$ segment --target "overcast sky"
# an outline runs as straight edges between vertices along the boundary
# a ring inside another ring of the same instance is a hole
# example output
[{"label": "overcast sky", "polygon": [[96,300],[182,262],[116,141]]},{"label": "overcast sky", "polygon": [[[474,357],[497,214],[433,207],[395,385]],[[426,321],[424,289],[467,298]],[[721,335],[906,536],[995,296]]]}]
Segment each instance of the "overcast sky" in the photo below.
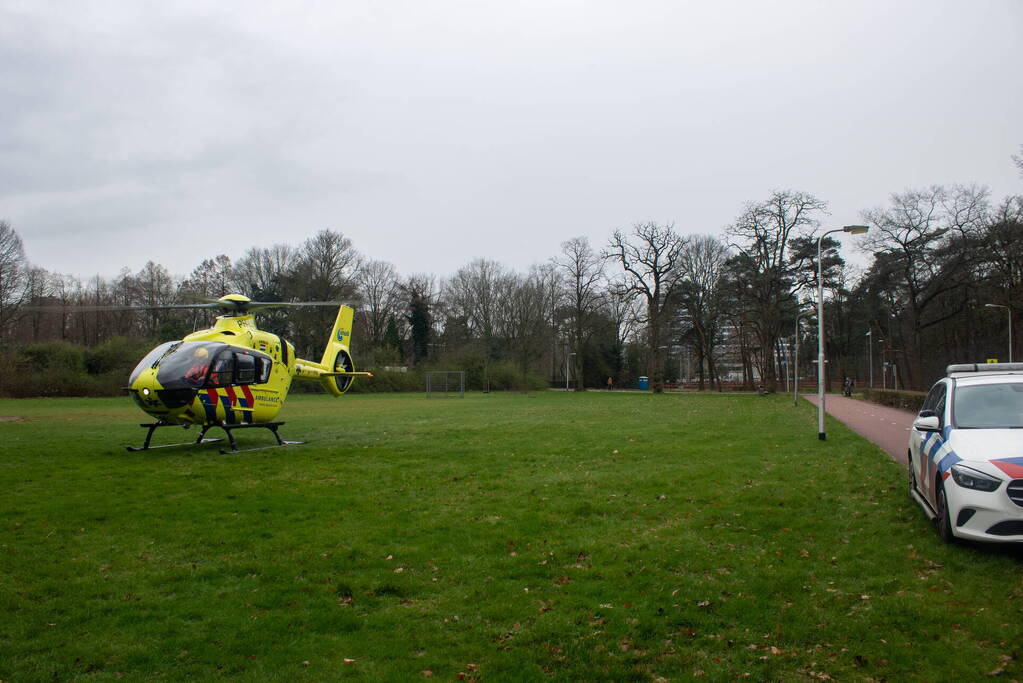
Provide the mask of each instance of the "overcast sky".
[{"label": "overcast sky", "polygon": [[765,199],[774,187],[807,190],[830,203],[834,227],[857,221],[861,210],[884,204],[889,193],[936,183],[973,182],[989,185],[995,200],[1023,190],[1012,156],[1023,142],[1023,3],[1018,0],[830,2],[476,0],[295,2],[0,1],[0,215],[22,235],[30,261],[48,269],[87,277],[140,269],[151,258],[180,276],[219,252],[238,259],[249,246],[300,242],[323,228],[342,231],[369,257],[393,262],[403,274],[427,271],[444,277],[476,257],[492,258],[519,269],[556,254],[562,241],[582,234],[601,247],[613,230],[641,221],[673,222],[682,233],[718,233],[738,215],[745,201]]}]

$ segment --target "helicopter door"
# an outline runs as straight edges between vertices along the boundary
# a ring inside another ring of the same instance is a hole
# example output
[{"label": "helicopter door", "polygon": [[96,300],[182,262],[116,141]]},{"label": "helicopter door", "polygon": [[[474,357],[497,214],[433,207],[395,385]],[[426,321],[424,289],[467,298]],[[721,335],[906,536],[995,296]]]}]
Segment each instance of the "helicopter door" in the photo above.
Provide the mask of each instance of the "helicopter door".
[{"label": "helicopter door", "polygon": [[206,385],[208,387],[224,387],[234,384],[234,354],[225,350],[212,362]]}]

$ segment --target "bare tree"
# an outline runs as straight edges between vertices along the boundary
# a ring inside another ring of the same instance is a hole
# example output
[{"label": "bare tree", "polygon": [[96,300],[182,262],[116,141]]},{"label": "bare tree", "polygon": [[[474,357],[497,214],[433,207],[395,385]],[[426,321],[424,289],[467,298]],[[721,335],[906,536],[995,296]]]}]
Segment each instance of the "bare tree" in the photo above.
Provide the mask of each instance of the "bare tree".
[{"label": "bare tree", "polygon": [[8,222],[0,220],[0,341],[4,338],[10,324],[18,314],[26,295],[25,288],[26,262],[22,240]]},{"label": "bare tree", "polygon": [[396,314],[400,294],[398,289],[399,277],[395,267],[390,263],[382,261],[368,261],[361,270],[357,278],[358,294],[362,304],[362,318],[368,333],[367,345],[374,348],[379,347],[383,342],[388,320]]},{"label": "bare tree", "polygon": [[767,201],[746,204],[744,210],[727,231],[739,253],[730,263],[738,302],[746,308],[742,316],[744,323],[751,328],[757,343],[755,358],[765,389],[774,392],[777,379],[773,360],[775,346],[782,333],[782,326],[791,315],[799,289],[812,284],[812,259],[817,253],[808,247],[819,224],[819,216],[826,214],[827,204],[806,192],[787,190],[775,190]]},{"label": "bare tree", "polygon": [[576,237],[561,244],[561,255],[553,261],[565,276],[567,298],[569,339],[575,352],[576,391],[585,391],[583,367],[583,347],[594,331],[594,319],[602,299],[602,285],[604,278],[604,260],[594,251],[585,237]]},{"label": "bare tree", "polygon": [[495,335],[502,309],[514,284],[515,276],[494,260],[478,259],[458,270],[445,286],[445,298],[451,307],[454,316],[463,318],[471,333],[477,338],[482,340],[485,347],[487,356],[491,358],[496,354]]},{"label": "bare tree", "polygon": [[298,255],[295,249],[286,244],[276,244],[268,248],[252,247],[246,251],[242,258],[238,259],[232,269],[232,278],[231,287],[255,300],[270,301],[282,300],[285,290],[287,277],[296,267]]},{"label": "bare tree", "polygon": [[421,363],[431,355],[431,346],[435,333],[434,326],[435,312],[438,296],[434,277],[426,274],[415,274],[408,277],[400,286],[403,297],[409,329],[409,335],[411,347],[411,356],[414,363]]},{"label": "bare tree", "polygon": [[994,302],[1009,306],[1014,312],[1019,312],[1023,304],[1023,196],[1012,196],[1005,199],[997,208],[989,224],[984,231],[982,242],[990,246],[984,253],[985,261],[981,275],[992,280],[994,287]]},{"label": "bare tree", "polygon": [[[863,248],[877,256],[871,276],[884,282],[893,295],[891,312],[896,316],[900,329],[889,330],[888,339],[892,339],[892,331],[900,334],[911,386],[922,384],[924,375],[920,333],[954,317],[966,307],[965,287],[973,281],[979,253],[973,246],[989,215],[988,192],[984,187],[955,185],[950,187],[937,186],[890,195],[890,206],[862,212],[863,217],[873,228],[863,241]],[[876,321],[882,329],[890,321]]]},{"label": "bare tree", "polygon": [[22,329],[19,340],[29,339],[34,342],[41,341],[45,332],[52,334],[54,316],[47,314],[39,308],[52,303],[53,280],[51,274],[42,268],[34,267],[28,267],[25,271],[25,301],[34,309],[22,319]]},{"label": "bare tree", "polygon": [[601,310],[610,322],[612,327],[614,361],[612,367],[616,381],[621,381],[622,375],[625,368],[624,361],[624,352],[627,341],[633,337],[640,326],[643,315],[639,297],[633,288],[625,281],[609,282],[602,298]]},{"label": "bare tree", "polygon": [[[184,304],[208,299],[217,299],[231,292],[234,281],[233,269],[229,257],[223,254],[217,256],[213,259],[204,259],[179,286],[179,297]],[[203,324],[210,324],[212,316],[210,312],[202,309],[194,309],[186,314],[191,329],[197,329]]]},{"label": "bare tree", "polygon": [[[363,262],[362,256],[354,248],[351,241],[340,232],[323,230],[305,241],[299,251],[298,257],[288,276],[284,299],[305,301],[350,301],[355,297],[357,277]],[[327,307],[290,310],[288,317],[297,353],[302,357],[309,357],[302,354],[315,354],[322,349],[325,334],[330,330],[337,309]]]},{"label": "bare tree", "polygon": [[304,242],[299,252],[298,259],[292,270],[292,294],[304,299],[317,300],[340,300],[354,295],[356,279],[363,260],[361,255],[354,248],[350,239],[338,231],[322,230]]},{"label": "bare tree", "polygon": [[662,345],[665,338],[664,331],[673,311],[671,303],[677,296],[682,280],[682,274],[678,267],[680,256],[685,240],[675,232],[672,224],[663,226],[650,222],[635,224],[628,235],[620,230],[615,231],[603,256],[618,263],[625,272],[627,285],[633,291],[644,297],[646,305],[646,340],[648,344],[648,372],[654,393],[660,393],[664,391]]},{"label": "bare tree", "polygon": [[729,255],[728,247],[719,239],[710,235],[697,237],[689,241],[683,249],[680,267],[686,281],[679,299],[685,310],[697,342],[698,358],[700,362],[699,378],[700,390],[704,388],[703,364],[706,363],[711,382],[716,382],[720,391],[720,382],[717,376],[715,350],[724,316],[726,265]]},{"label": "bare tree", "polygon": [[546,332],[549,328],[545,310],[546,288],[542,279],[542,271],[535,269],[530,275],[517,277],[505,302],[502,330],[522,374],[522,390],[528,389],[528,374],[536,359],[542,352],[546,345]]},{"label": "bare tree", "polygon": [[144,334],[149,337],[154,338],[158,335],[161,323],[166,315],[155,307],[173,303],[175,290],[173,279],[165,267],[152,261],[148,261],[145,265],[135,276],[135,298],[137,305],[149,307],[144,316],[145,321]]},{"label": "bare tree", "polygon": [[530,270],[530,277],[537,281],[543,293],[542,304],[542,315],[545,322],[545,341],[549,363],[548,370],[549,378],[553,381],[557,374],[557,368],[560,364],[557,359],[557,350],[559,343],[559,313],[564,300],[564,278],[555,263],[548,262],[532,266]]}]

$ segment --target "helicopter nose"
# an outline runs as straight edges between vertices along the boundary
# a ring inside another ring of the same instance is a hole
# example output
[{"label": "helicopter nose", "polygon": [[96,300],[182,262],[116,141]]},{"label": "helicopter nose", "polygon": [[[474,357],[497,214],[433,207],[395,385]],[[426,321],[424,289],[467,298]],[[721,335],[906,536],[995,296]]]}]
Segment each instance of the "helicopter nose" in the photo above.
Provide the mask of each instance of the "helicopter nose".
[{"label": "helicopter nose", "polygon": [[140,377],[131,388],[130,392],[133,399],[140,408],[149,413],[159,413],[166,412],[166,406],[159,400],[156,388],[151,381],[151,378],[144,378]]},{"label": "helicopter nose", "polygon": [[197,394],[196,390],[190,388],[172,389],[165,389],[161,387],[154,377],[145,374],[138,378],[131,390],[132,397],[139,406],[148,413],[162,415],[190,404]]}]

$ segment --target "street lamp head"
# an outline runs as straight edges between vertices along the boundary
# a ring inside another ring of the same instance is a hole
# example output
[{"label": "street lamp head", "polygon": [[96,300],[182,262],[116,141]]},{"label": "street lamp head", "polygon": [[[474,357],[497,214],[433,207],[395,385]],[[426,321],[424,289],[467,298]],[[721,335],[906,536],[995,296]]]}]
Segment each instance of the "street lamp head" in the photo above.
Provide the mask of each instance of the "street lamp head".
[{"label": "street lamp head", "polygon": [[996,304],[987,303],[986,305],[985,303],[985,307],[1008,308],[1008,306]]},{"label": "street lamp head", "polygon": [[843,227],[842,230],[848,233],[853,234],[861,234],[865,233],[869,230],[869,226],[863,225],[849,225]]}]

